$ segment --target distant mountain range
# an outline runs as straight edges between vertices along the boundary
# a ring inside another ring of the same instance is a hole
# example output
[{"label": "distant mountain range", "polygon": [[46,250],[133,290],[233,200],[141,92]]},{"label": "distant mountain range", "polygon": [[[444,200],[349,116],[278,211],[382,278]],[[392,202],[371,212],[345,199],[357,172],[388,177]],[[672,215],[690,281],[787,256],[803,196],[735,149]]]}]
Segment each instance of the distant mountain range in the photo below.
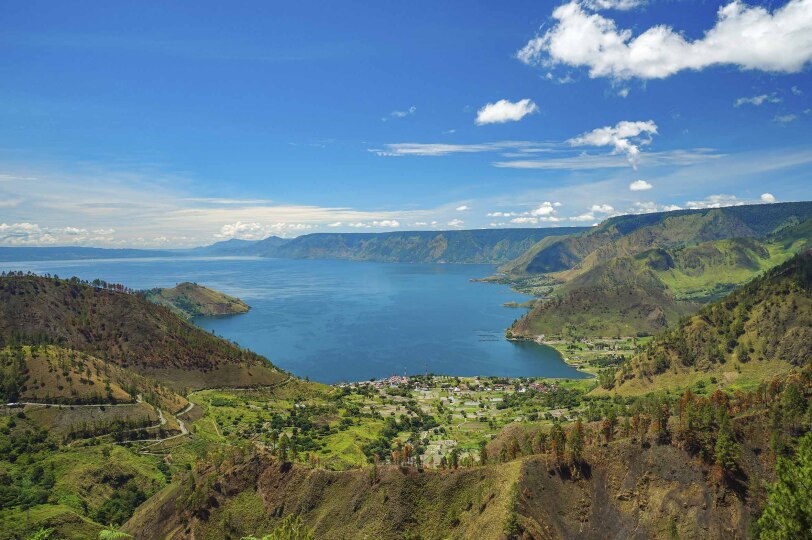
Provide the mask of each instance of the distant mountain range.
[{"label": "distant mountain range", "polygon": [[305,235],[292,239],[285,239],[274,236],[258,241],[233,239],[198,248],[182,250],[157,250],[111,249],[76,247],[0,247],[0,261],[27,261],[73,259],[95,259],[184,256],[251,256],[308,259],[343,259],[386,262],[419,263],[481,263],[502,264],[514,259],[545,238],[569,235],[586,231],[587,227],[559,227],[555,228],[531,228],[442,231],[404,231],[381,233],[320,233]]}]

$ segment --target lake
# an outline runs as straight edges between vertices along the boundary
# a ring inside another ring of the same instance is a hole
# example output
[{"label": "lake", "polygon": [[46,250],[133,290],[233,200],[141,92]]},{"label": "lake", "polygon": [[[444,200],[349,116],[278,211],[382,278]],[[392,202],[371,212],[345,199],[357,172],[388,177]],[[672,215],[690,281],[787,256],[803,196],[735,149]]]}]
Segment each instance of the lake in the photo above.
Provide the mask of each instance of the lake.
[{"label": "lake", "polygon": [[193,321],[199,326],[261,354],[279,366],[299,376],[326,383],[382,378],[391,375],[432,373],[464,376],[547,377],[586,377],[565,363],[555,349],[529,342],[509,342],[504,337],[504,331],[525,309],[503,307],[505,302],[522,302],[528,298],[503,285],[474,282],[470,279],[493,274],[493,265],[396,264],[331,260],[294,260],[245,257],[225,258],[176,258],[15,262],[0,262],[0,270],[19,270],[117,282],[136,289],[173,286],[181,281],[192,281],[241,298],[252,307],[250,313],[226,317],[202,318]]}]

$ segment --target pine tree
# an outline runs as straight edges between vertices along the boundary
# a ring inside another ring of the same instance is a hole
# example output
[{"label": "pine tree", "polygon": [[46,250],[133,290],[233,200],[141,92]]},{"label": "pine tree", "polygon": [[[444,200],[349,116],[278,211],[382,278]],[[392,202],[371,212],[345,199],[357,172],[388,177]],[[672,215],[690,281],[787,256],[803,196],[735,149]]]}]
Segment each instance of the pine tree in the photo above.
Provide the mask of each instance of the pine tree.
[{"label": "pine tree", "polygon": [[758,537],[767,540],[786,540],[812,537],[812,478],[812,431],[801,438],[795,459],[779,458],[776,469],[778,481],[769,490],[768,500],[763,513],[757,524],[758,528]]}]

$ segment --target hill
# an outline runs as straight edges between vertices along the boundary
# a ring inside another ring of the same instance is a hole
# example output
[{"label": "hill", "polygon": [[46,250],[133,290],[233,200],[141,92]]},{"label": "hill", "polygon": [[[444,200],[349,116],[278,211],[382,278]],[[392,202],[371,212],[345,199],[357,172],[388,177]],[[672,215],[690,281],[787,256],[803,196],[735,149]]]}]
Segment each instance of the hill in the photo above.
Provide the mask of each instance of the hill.
[{"label": "hill", "polygon": [[81,352],[52,345],[17,346],[0,349],[0,380],[4,383],[0,391],[0,401],[57,404],[135,404],[141,399],[173,412],[181,409],[187,405],[187,401],[156,382],[125,369]]},{"label": "hill", "polygon": [[617,374],[616,386],[642,386],[636,379],[649,379],[668,374],[673,378],[681,373],[706,373],[719,371],[725,366],[732,366],[740,370],[751,364],[769,363],[787,370],[791,366],[804,366],[812,357],[812,251],[807,251],[774,268],[720,300],[706,306],[674,328],[661,334],[640,354],[621,367]]},{"label": "hill", "polygon": [[169,308],[182,317],[189,319],[200,316],[213,316],[238,314],[247,312],[251,309],[246,303],[239,299],[195,283],[185,282],[171,288],[165,288],[151,289],[144,292],[147,299],[152,302]]},{"label": "hill", "polygon": [[[656,219],[609,220],[597,230],[564,239],[548,239],[502,269],[509,272],[534,266],[542,255],[548,257],[568,246],[593,250],[576,261],[572,251],[558,261],[567,260],[570,268],[545,274],[513,274],[512,280],[515,286],[541,279],[552,285],[549,297],[538,302],[528,314],[511,327],[510,333],[519,336],[606,336],[652,334],[677,321],[680,316],[694,312],[703,304],[721,297],[765,270],[783,262],[796,253],[812,246],[812,218],[801,221],[794,202],[786,209],[794,212],[779,219],[770,204],[751,208],[743,215],[751,220],[752,228],[724,213],[701,212],[665,214]],[[763,235],[759,237],[745,236],[699,241],[703,237],[743,233]],[[632,230],[630,234],[607,239],[621,229]],[[770,219],[756,220],[759,210],[764,210]]]},{"label": "hill", "polygon": [[502,267],[505,273],[520,275],[524,274],[560,272],[577,268],[582,272],[600,262],[617,256],[632,255],[657,247],[666,248],[697,244],[708,241],[732,238],[763,238],[799,224],[812,218],[812,202],[795,202],[763,205],[748,205],[696,210],[684,210],[636,215],[627,215],[609,218],[596,227],[583,234],[560,239],[535,248],[532,257],[525,256]]},{"label": "hill", "polygon": [[254,245],[255,255],[287,258],[344,259],[385,262],[418,263],[504,263],[516,257],[544,238],[551,236],[562,236],[585,231],[584,227],[560,227],[560,228],[463,230],[459,231],[424,231],[376,233],[321,233],[304,235],[280,244],[275,237],[261,241]]},{"label": "hill", "polygon": [[168,308],[151,303],[141,295],[126,291],[122,286],[108,285],[106,289],[81,282],[77,279],[69,280],[16,274],[0,278],[0,346],[18,343],[33,344],[56,344],[89,354],[159,380],[173,387],[240,386],[272,383],[287,377],[262,357],[203,331],[174,314]]}]

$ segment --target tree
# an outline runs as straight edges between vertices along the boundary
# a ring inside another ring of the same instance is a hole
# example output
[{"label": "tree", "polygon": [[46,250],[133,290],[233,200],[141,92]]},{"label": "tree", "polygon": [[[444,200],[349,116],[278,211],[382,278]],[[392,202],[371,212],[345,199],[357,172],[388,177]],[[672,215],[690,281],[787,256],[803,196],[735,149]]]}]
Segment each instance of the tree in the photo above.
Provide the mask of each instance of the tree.
[{"label": "tree", "polygon": [[569,448],[572,464],[577,464],[582,461],[584,445],[584,433],[581,419],[579,418],[576,422],[574,427],[569,432],[567,438],[567,445]]},{"label": "tree", "polygon": [[565,435],[561,426],[559,423],[554,423],[550,436],[551,440],[551,449],[554,455],[557,464],[560,464],[565,452],[566,444],[566,440]]},{"label": "tree", "polygon": [[739,446],[734,437],[729,416],[725,409],[720,415],[719,432],[714,449],[714,457],[716,462],[721,468],[724,473],[728,474],[736,470],[739,451]]},{"label": "tree", "polygon": [[768,499],[763,513],[757,523],[759,538],[770,540],[786,540],[812,537],[812,499],[809,495],[812,491],[812,431],[801,438],[795,459],[779,458],[776,466],[777,482],[768,489]]},{"label": "tree", "polygon": [[114,527],[110,527],[100,531],[98,536],[99,540],[121,540],[129,538],[132,538],[132,536],[119,530]]}]

